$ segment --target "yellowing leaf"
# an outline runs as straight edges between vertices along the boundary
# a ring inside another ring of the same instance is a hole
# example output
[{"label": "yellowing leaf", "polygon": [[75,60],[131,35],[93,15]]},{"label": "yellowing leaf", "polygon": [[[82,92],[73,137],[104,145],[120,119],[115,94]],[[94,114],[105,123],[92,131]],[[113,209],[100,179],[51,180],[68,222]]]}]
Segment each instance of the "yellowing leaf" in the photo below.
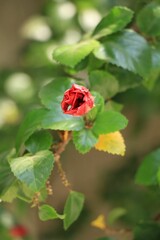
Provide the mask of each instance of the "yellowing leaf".
[{"label": "yellowing leaf", "polygon": [[91,222],[91,226],[93,226],[100,229],[105,230],[106,228],[106,224],[104,214],[103,216],[102,214],[98,216],[95,220]]},{"label": "yellowing leaf", "polygon": [[123,156],[124,156],[126,147],[124,141],[124,140],[120,132],[118,131],[116,132],[107,134],[103,134],[99,136],[98,142],[95,144],[95,148],[100,151],[104,151],[113,154],[117,154]]}]

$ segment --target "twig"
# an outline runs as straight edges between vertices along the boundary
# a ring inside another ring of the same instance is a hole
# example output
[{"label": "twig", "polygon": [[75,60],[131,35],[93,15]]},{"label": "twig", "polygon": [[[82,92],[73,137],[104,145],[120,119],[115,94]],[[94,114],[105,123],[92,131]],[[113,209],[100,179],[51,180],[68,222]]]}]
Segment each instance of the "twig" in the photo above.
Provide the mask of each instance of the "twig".
[{"label": "twig", "polygon": [[59,175],[64,186],[69,189],[69,191],[73,190],[71,189],[71,185],[68,179],[67,178],[65,171],[63,169],[62,165],[60,161],[60,157],[61,153],[65,150],[66,145],[68,144],[72,137],[71,134],[71,132],[65,131],[61,131],[60,130],[59,135],[61,139],[61,142],[56,146],[54,146],[54,150],[53,148],[55,162],[57,166],[59,174]]}]

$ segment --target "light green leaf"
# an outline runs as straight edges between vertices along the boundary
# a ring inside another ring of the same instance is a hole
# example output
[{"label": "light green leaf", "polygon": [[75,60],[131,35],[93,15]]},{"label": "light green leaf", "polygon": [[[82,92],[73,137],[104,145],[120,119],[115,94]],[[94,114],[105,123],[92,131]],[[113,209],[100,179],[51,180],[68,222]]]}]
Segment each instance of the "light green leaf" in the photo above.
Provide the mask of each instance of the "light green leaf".
[{"label": "light green leaf", "polygon": [[145,33],[150,36],[160,36],[160,4],[155,2],[151,2],[151,3],[147,5],[143,8],[142,9],[139,13],[136,20],[137,24],[141,31]]},{"label": "light green leaf", "polygon": [[19,189],[20,187],[19,196],[22,198],[29,199],[27,200],[32,202],[34,195],[35,197],[35,192],[28,187],[25,183],[19,181],[19,187],[20,185]]},{"label": "light green leaf", "polygon": [[142,184],[147,186],[160,184],[159,172],[160,170],[160,149],[157,149],[157,150],[151,153],[145,157],[136,174],[135,178],[135,182],[139,184]]},{"label": "light green leaf", "polygon": [[[17,180],[11,171],[10,165],[9,165],[8,161],[8,157],[10,153],[9,152],[5,152],[0,154],[0,198],[5,201],[10,202],[16,197],[17,189],[15,187]],[[11,191],[13,195],[10,195],[10,198],[8,194],[10,192],[11,194]]]},{"label": "light green leaf", "polygon": [[150,48],[145,39],[135,32],[131,30],[126,30],[122,32],[117,34],[115,34],[107,37],[104,43],[99,46],[94,52],[95,56],[100,59],[106,60],[106,61],[111,63],[138,74],[143,77],[145,77],[150,73],[151,67],[151,55]]},{"label": "light green leaf", "polygon": [[54,158],[53,160],[53,155],[50,151],[46,150],[45,151],[41,151],[32,156],[30,155],[26,155],[22,157],[10,159],[10,166],[13,173],[20,181],[24,183],[32,190],[36,192],[40,190],[45,184],[47,180],[50,175],[53,168]]},{"label": "light green leaf", "polygon": [[125,7],[117,6],[113,8],[112,8],[107,15],[103,18],[102,19],[95,29],[93,33],[93,36],[97,39],[105,36],[116,32],[122,30],[131,20],[133,16],[133,11]]},{"label": "light green leaf", "polygon": [[111,225],[121,217],[125,215],[127,213],[126,209],[122,208],[116,208],[112,210],[109,214],[107,219],[108,221],[107,222]]},{"label": "light green leaf", "polygon": [[73,78],[69,78],[65,77],[67,78],[57,78],[49,83],[50,84],[45,85],[41,90],[39,95],[42,103],[44,106],[50,109],[54,109],[58,108],[60,109],[61,102],[63,98],[64,93],[67,89],[71,88],[72,84],[75,83],[76,80],[72,79]]},{"label": "light green leaf", "polygon": [[96,135],[110,133],[121,130],[127,126],[128,121],[123,115],[118,112],[114,111],[106,111],[99,114],[98,115],[93,126],[93,131]]},{"label": "light green leaf", "polygon": [[46,204],[43,205],[39,207],[39,218],[43,221],[45,221],[53,219],[64,219],[64,215],[62,215],[58,214],[56,210],[52,207]]},{"label": "light green leaf", "polygon": [[112,97],[117,93],[119,89],[119,85],[118,82],[114,76],[109,73],[108,73],[105,71],[96,70],[91,72],[89,78],[91,87],[91,91],[92,90],[99,92],[104,98],[104,99],[108,99]]},{"label": "light green leaf", "polygon": [[64,219],[64,229],[67,230],[74,221],[76,221],[80,214],[82,210],[84,203],[84,195],[81,193],[73,191],[72,190],[69,194],[69,195],[65,204],[64,211],[65,218]]},{"label": "light green leaf", "polygon": [[7,190],[3,193],[1,197],[0,197],[2,201],[8,202],[11,203],[17,196],[17,195],[19,188],[17,179],[15,179],[8,189],[5,189]]},{"label": "light green leaf", "polygon": [[26,141],[25,145],[27,150],[32,153],[34,154],[35,153],[42,150],[46,150],[49,149],[52,143],[52,137],[50,133],[45,131],[41,131],[33,133],[30,138]]},{"label": "light green leaf", "polygon": [[31,135],[37,130],[41,129],[41,122],[43,118],[46,111],[45,109],[35,109],[28,113],[22,124],[19,129],[16,139],[16,149],[19,150],[20,148]]},{"label": "light green leaf", "polygon": [[73,141],[77,150],[81,153],[83,154],[86,153],[91,150],[91,149],[96,143],[98,139],[97,138],[92,132],[90,129],[86,129],[86,128],[80,131],[74,132],[73,133]]},{"label": "light green leaf", "polygon": [[97,47],[98,47],[99,43],[98,41],[91,39],[71,45],[67,45],[59,47],[53,52],[53,57],[56,61],[60,62],[60,63],[73,68],[82,60],[88,55]]},{"label": "light green leaf", "polygon": [[57,108],[50,110],[46,111],[45,117],[44,118],[42,122],[42,128],[46,129],[61,130],[69,130],[67,131],[73,130],[77,131],[83,128],[84,126],[84,122],[82,117],[74,117],[70,115],[64,114],[61,109],[57,107]]}]

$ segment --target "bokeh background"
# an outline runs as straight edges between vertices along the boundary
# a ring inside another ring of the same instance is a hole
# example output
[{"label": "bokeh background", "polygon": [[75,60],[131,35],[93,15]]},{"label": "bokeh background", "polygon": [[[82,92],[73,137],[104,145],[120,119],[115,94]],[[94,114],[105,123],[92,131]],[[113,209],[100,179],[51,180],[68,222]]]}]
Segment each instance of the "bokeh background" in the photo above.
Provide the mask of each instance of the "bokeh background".
[{"label": "bokeh background", "polygon": [[[26,239],[41,240],[61,240],[65,239],[74,240],[85,240],[94,239],[103,236],[103,232],[92,227],[90,222],[102,213],[107,217],[108,213],[116,208],[121,208],[126,209],[126,213],[116,225],[120,227],[128,227],[132,226],[141,220],[153,218],[157,212],[159,207],[159,196],[155,193],[154,189],[148,189],[135,185],[134,180],[134,176],[137,169],[144,156],[155,149],[160,145],[160,133],[159,129],[160,117],[160,79],[158,79],[151,91],[142,85],[117,95],[114,99],[124,106],[123,112],[129,120],[129,124],[126,130],[122,132],[126,142],[127,149],[125,157],[113,156],[92,150],[89,154],[81,155],[76,151],[71,143],[63,154],[62,159],[63,165],[68,177],[72,184],[74,189],[84,193],[86,197],[86,204],[80,218],[69,231],[64,232],[60,221],[56,221],[41,222],[38,218],[37,209],[31,208],[21,200],[14,201],[13,204],[0,203],[0,227],[1,231],[9,231],[11,225],[22,224],[28,229],[29,235]],[[52,60],[52,52],[57,45],[76,42],[80,39],[82,35],[92,30],[99,21],[101,17],[107,13],[111,7],[117,5],[126,6],[132,9],[137,13],[149,1],[141,0],[74,0],[70,1],[60,0],[0,0],[0,152],[4,151],[10,148],[14,147],[15,138],[20,124],[27,112],[39,104],[38,93],[41,86],[54,77],[63,74],[63,69]],[[48,200],[57,210],[62,211],[66,196],[66,190],[62,185],[56,173],[53,180],[53,197]]]}]

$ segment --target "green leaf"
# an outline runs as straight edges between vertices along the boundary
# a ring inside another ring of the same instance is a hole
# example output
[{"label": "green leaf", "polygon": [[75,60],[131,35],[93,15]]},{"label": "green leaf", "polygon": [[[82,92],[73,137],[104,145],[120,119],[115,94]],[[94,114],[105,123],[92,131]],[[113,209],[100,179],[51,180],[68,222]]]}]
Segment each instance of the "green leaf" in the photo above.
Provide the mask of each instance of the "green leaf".
[{"label": "green leaf", "polygon": [[116,208],[114,209],[109,213],[108,218],[108,223],[111,225],[121,217],[125,215],[127,213],[126,209],[122,208]]},{"label": "green leaf", "polygon": [[30,138],[26,141],[25,145],[27,150],[32,153],[34,154],[35,153],[42,150],[46,150],[49,149],[52,143],[52,137],[50,133],[45,131],[41,131],[33,133]]},{"label": "green leaf", "polygon": [[119,89],[118,92],[123,92],[127,90],[128,89],[134,88],[142,84],[143,84],[143,78],[136,74],[127,70],[121,68],[117,68],[115,65],[112,70],[111,69],[113,75],[115,76],[117,81],[118,81],[119,85]]},{"label": "green leaf", "polygon": [[57,78],[49,83],[50,84],[45,85],[41,90],[39,95],[41,100],[42,104],[49,109],[56,109],[56,108],[60,109],[61,102],[63,98],[64,93],[67,89],[71,88],[72,84],[75,83],[76,80],[75,80],[71,78],[64,78],[60,77],[62,78]]},{"label": "green leaf", "polygon": [[[19,189],[18,196],[16,196],[20,199],[24,200],[24,201],[29,203],[30,201],[32,204],[33,198],[34,196],[35,198],[35,192],[28,187],[25,183],[19,181]],[[46,185],[44,185],[42,189],[40,189],[38,198],[39,202],[43,202],[46,201],[47,197],[48,197],[48,193],[46,187]]]},{"label": "green leaf", "polygon": [[[32,202],[34,195],[35,197],[35,192],[28,187],[25,183],[21,182],[19,182],[19,187],[20,185],[19,190],[19,196],[17,197],[21,196],[19,197],[23,199],[27,199],[27,200]],[[45,188],[46,190],[46,187]],[[39,198],[40,200],[40,197]]]},{"label": "green leaf", "polygon": [[135,227],[134,232],[134,240],[158,240],[160,237],[160,225],[159,223],[151,222],[144,222],[139,224]]},{"label": "green leaf", "polygon": [[82,117],[74,117],[70,115],[64,114],[61,109],[57,108],[51,110],[47,110],[44,118],[42,122],[42,128],[46,129],[61,130],[66,130],[70,131],[73,130],[77,131],[83,128],[84,126],[84,122]]},{"label": "green leaf", "polygon": [[99,114],[98,115],[95,122],[93,126],[93,132],[97,135],[101,134],[105,134],[113,132],[118,131],[126,127],[128,122],[128,121],[123,115],[118,112],[114,111],[105,111]]},{"label": "green leaf", "polygon": [[159,3],[153,2],[144,7],[139,13],[136,20],[138,26],[141,31],[150,36],[160,36],[160,7]]},{"label": "green leaf", "polygon": [[99,43],[98,41],[91,39],[71,45],[67,45],[59,47],[53,52],[53,58],[60,63],[73,68],[82,60],[87,56],[97,47],[98,47]]},{"label": "green leaf", "polygon": [[67,230],[74,221],[76,221],[80,214],[82,210],[84,203],[84,195],[81,193],[73,191],[72,190],[69,194],[69,195],[65,204],[64,211],[65,218],[64,219],[64,229]]},{"label": "green leaf", "polygon": [[92,52],[89,57],[88,65],[87,69],[89,73],[90,72],[96,69],[98,69],[102,68],[102,67],[105,63],[105,61],[103,60],[97,59]]},{"label": "green leaf", "polygon": [[74,132],[73,133],[73,141],[77,150],[81,153],[83,154],[86,153],[91,150],[91,149],[96,143],[98,139],[97,138],[92,132],[90,129],[86,129],[86,128],[80,131]]},{"label": "green leaf", "polygon": [[[0,154],[0,198],[5,201],[10,202],[16,197],[16,193],[15,184],[17,180],[11,171],[10,165],[9,165],[8,161],[8,157],[10,154],[10,152],[5,152]],[[10,193],[11,191],[13,195],[8,196],[9,191]]]},{"label": "green leaf", "polygon": [[32,156],[30,155],[26,155],[22,157],[16,158],[11,159],[10,162],[11,169],[13,173],[20,181],[24,183],[32,190],[36,192],[40,190],[45,184],[47,180],[50,175],[53,168],[54,158],[53,160],[53,155],[50,151],[46,150],[45,151],[41,151]]},{"label": "green leaf", "polygon": [[91,72],[89,78],[91,87],[92,88],[90,89],[98,92],[106,99],[113,97],[118,91],[119,90],[119,86],[118,82],[114,76],[109,73],[108,73],[105,71],[96,70]]},{"label": "green leaf", "polygon": [[13,182],[3,194],[2,193],[1,200],[3,201],[11,203],[17,196],[17,195],[19,188],[17,179],[13,181]]},{"label": "green leaf", "polygon": [[92,123],[95,119],[98,113],[104,110],[104,98],[97,92],[95,92],[91,91],[91,93],[94,98],[94,102],[95,106],[85,115],[86,120]]},{"label": "green leaf", "polygon": [[138,74],[143,77],[145,77],[150,73],[151,67],[151,55],[150,48],[145,39],[135,32],[131,30],[126,30],[122,32],[117,34],[115,34],[107,37],[104,43],[99,46],[94,52],[95,56],[100,59],[106,60],[106,61],[111,63]]},{"label": "green leaf", "polygon": [[145,157],[136,174],[135,178],[135,182],[139,184],[142,184],[147,186],[160,184],[160,177],[158,180],[158,177],[160,169],[160,149],[157,149],[157,150],[151,153]]},{"label": "green leaf", "polygon": [[62,215],[58,214],[54,208],[46,204],[45,204],[39,207],[39,218],[43,221],[45,221],[53,219],[64,219],[64,215]]},{"label": "green leaf", "polygon": [[152,46],[151,50],[152,58],[152,70],[150,74],[148,75],[143,83],[146,88],[150,90],[152,90],[154,87],[156,80],[157,80],[160,73],[160,45],[155,45],[157,46]]},{"label": "green leaf", "polygon": [[43,118],[46,111],[45,109],[35,109],[28,113],[22,124],[23,125],[21,125],[16,138],[16,149],[18,150],[33,133],[37,130],[41,129],[41,122]]},{"label": "green leaf", "polygon": [[102,19],[95,29],[93,33],[94,37],[97,39],[98,39],[107,35],[109,35],[118,31],[122,30],[131,20],[133,16],[133,11],[125,7],[117,6],[113,8],[112,8],[108,14]]}]

